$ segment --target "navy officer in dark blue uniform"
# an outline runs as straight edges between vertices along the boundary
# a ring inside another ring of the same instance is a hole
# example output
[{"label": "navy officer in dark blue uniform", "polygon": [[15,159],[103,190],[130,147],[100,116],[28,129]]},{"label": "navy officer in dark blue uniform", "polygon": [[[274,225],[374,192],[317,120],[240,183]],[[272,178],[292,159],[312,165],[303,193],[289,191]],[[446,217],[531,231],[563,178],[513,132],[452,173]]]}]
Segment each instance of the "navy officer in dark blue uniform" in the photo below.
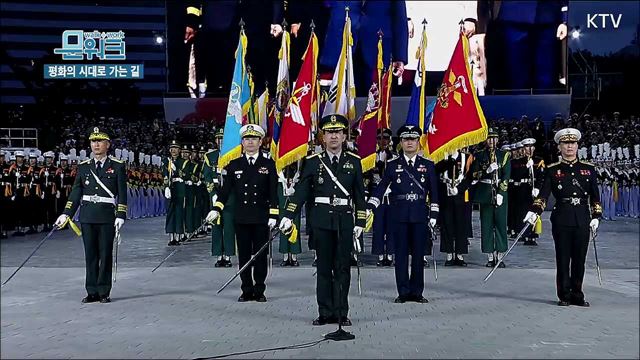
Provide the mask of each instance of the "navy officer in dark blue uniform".
[{"label": "navy officer in dark blue uniform", "polygon": [[[420,303],[428,303],[427,299],[423,297],[424,283],[423,271],[424,267],[423,259],[428,231],[426,224],[428,222],[432,232],[439,212],[436,174],[433,162],[418,155],[419,147],[419,140],[423,132],[416,126],[410,125],[404,125],[397,132],[401,140],[402,154],[398,157],[388,162],[382,179],[369,200],[370,209],[378,207],[387,189],[391,188],[390,207],[394,210],[389,213],[395,225],[394,231],[395,243],[395,265],[396,283],[399,296],[395,299],[395,303],[403,303],[407,301],[414,301]],[[408,271],[408,258],[411,254],[411,275]],[[427,202],[428,197],[431,201],[430,212]]]}]

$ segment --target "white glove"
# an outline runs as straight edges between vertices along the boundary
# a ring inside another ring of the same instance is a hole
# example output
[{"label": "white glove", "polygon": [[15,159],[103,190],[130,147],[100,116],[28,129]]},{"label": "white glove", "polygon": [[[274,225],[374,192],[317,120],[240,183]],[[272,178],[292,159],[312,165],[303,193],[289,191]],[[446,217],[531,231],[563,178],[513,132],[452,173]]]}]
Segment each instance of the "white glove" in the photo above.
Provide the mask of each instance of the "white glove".
[{"label": "white glove", "polygon": [[452,196],[456,196],[458,194],[458,190],[456,186],[449,188],[449,194]]},{"label": "white glove", "polygon": [[503,196],[501,194],[497,194],[496,197],[496,202],[497,206],[501,206],[503,202]]},{"label": "white glove", "polygon": [[486,173],[491,173],[497,170],[498,168],[498,164],[494,162],[489,165],[490,166],[486,169]]},{"label": "white glove", "polygon": [[595,233],[597,230],[599,226],[599,220],[597,219],[592,219],[589,226],[590,226],[593,233]]},{"label": "white glove", "polygon": [[193,183],[192,181],[186,181],[185,184],[190,186],[194,184]]},{"label": "white glove", "polygon": [[279,24],[271,24],[270,29],[270,34],[274,37],[278,37],[283,33],[283,29],[281,25]]},{"label": "white glove", "polygon": [[270,218],[269,218],[268,222],[268,226],[270,230],[274,228],[277,224],[277,223],[276,219]]},{"label": "white glove", "polygon": [[435,218],[431,218],[429,221],[429,225],[432,229],[436,226],[437,220]]},{"label": "white glove", "polygon": [[43,191],[41,195],[40,194],[41,199],[44,199],[45,198],[45,194]]},{"label": "white glove", "polygon": [[532,191],[532,193],[531,193],[533,197],[538,197],[539,193],[539,189],[537,188],[533,188]]},{"label": "white glove", "polygon": [[114,228],[115,226],[116,231],[119,231],[124,224],[125,220],[121,218],[116,218],[114,224]]},{"label": "white glove", "polygon": [[538,216],[535,212],[529,211],[526,215],[524,219],[523,218],[523,223],[526,222],[530,223],[533,227],[534,226],[538,218]]},{"label": "white glove", "polygon": [[57,219],[53,225],[59,228],[60,228],[66,223],[69,218],[69,216],[64,214],[61,214]]},{"label": "white glove", "polygon": [[218,219],[220,215],[218,211],[214,210],[211,210],[207,215],[205,219],[207,223],[212,224]]},{"label": "white glove", "polygon": [[282,231],[280,232],[286,233],[291,229],[293,225],[292,220],[286,217],[283,217],[280,222],[279,227],[279,229]]},{"label": "white glove", "polygon": [[284,188],[284,195],[286,196],[290,196],[294,195],[295,191],[295,187],[293,186],[290,187],[286,186]]},{"label": "white glove", "polygon": [[55,195],[58,200],[60,197],[60,191],[58,190]]},{"label": "white glove", "polygon": [[49,172],[47,171],[44,172],[45,177],[48,177],[49,176]]},{"label": "white glove", "polygon": [[353,231],[354,237],[359,238],[363,231],[364,230],[363,227],[358,226],[354,226]]},{"label": "white glove", "polygon": [[455,160],[458,158],[459,154],[459,153],[457,150],[455,151],[451,154],[451,158]]},{"label": "white glove", "polygon": [[171,199],[171,191],[169,187],[166,187],[164,192],[165,196],[167,199]]},{"label": "white glove", "polygon": [[199,181],[195,184],[198,186],[199,186],[203,183],[200,181]]},{"label": "white glove", "polygon": [[527,161],[526,166],[527,168],[531,168],[534,164],[533,158],[532,160],[531,158]]},{"label": "white glove", "polygon": [[377,155],[377,161],[379,161],[384,162],[386,159],[386,151],[379,151]]}]

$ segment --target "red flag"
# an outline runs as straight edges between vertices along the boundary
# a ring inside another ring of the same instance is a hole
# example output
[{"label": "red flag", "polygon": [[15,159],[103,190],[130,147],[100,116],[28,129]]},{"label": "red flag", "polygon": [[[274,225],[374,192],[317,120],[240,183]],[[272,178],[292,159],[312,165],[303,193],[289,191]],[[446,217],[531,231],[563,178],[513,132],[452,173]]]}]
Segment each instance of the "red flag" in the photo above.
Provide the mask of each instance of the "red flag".
[{"label": "red flag", "polygon": [[438,93],[432,119],[426,132],[426,142],[424,154],[435,162],[444,159],[445,155],[458,149],[484,141],[487,137],[487,128],[486,121],[472,82],[468,59],[469,46],[467,37],[461,33]]},{"label": "red flag", "polygon": [[303,58],[303,63],[301,68],[293,91],[281,125],[280,136],[278,143],[278,156],[276,162],[276,167],[278,171],[307,155],[309,136],[316,112],[317,100],[316,82],[318,46],[315,34],[314,35],[313,31]]}]

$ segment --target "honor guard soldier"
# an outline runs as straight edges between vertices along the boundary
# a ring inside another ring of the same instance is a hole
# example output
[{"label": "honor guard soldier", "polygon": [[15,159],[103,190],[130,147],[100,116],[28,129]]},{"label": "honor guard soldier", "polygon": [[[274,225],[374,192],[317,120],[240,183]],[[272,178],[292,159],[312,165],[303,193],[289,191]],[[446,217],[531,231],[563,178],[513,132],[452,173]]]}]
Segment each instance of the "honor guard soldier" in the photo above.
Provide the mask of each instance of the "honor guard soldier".
[{"label": "honor guard soldier", "polygon": [[17,230],[13,234],[13,236],[25,236],[24,230],[25,224],[29,223],[26,218],[26,216],[29,212],[28,201],[30,193],[29,189],[29,185],[31,181],[31,176],[29,173],[29,166],[24,162],[25,156],[23,151],[18,150],[14,153],[16,160],[9,170],[10,176],[10,180],[14,188],[12,199],[14,202],[13,223]]},{"label": "honor guard soldier", "polygon": [[[425,248],[425,243],[429,235],[427,225],[434,231],[439,211],[437,187],[437,178],[433,162],[418,155],[419,147],[419,142],[422,132],[419,127],[412,125],[404,125],[398,131],[402,148],[402,153],[399,157],[388,162],[387,167],[380,183],[374,191],[369,201],[370,208],[376,209],[380,204],[387,189],[391,189],[391,215],[395,232],[395,271],[398,296],[395,300],[396,304],[408,301],[414,301],[420,303],[428,303],[427,299],[423,297],[424,283],[424,264],[423,259]],[[409,255],[411,255],[411,275],[408,270]],[[428,206],[427,199],[431,199],[431,207]]]},{"label": "honor guard soldier", "polygon": [[465,193],[469,185],[467,174],[468,166],[471,162],[471,157],[465,153],[457,151],[447,157],[436,165],[436,170],[439,176],[439,188],[438,186],[441,224],[441,234],[440,251],[446,253],[446,257],[445,266],[467,266],[463,256],[468,253],[467,229],[467,225],[465,221]]},{"label": "honor guard soldier", "polygon": [[363,176],[360,156],[343,150],[349,121],[342,115],[335,114],[323,117],[319,123],[325,146],[325,151],[307,157],[303,166],[300,181],[295,188],[295,192],[280,223],[280,229],[286,234],[294,228],[292,220],[299,213],[303,204],[312,196],[313,202],[307,204],[312,222],[312,232],[316,242],[317,264],[317,285],[316,289],[319,317],[313,321],[313,325],[322,325],[339,322],[343,326],[350,326],[348,296],[350,285],[350,257],[354,244],[354,238],[361,236],[366,220],[366,209]]},{"label": "honor guard soldier", "polygon": [[[201,227],[208,213],[212,207],[204,179],[204,169],[205,165],[204,158],[207,151],[204,146],[200,146],[198,153],[198,160],[196,168],[194,172],[194,176],[197,181],[195,182],[196,190],[196,205],[197,219],[194,223],[197,229]],[[207,235],[207,230],[204,226],[197,235]]]},{"label": "honor guard soldier", "polygon": [[[516,186],[516,206],[517,212],[510,210],[511,214],[513,214],[518,222],[525,216],[533,201],[539,194],[542,182],[544,179],[544,161],[540,158],[534,156],[536,139],[532,138],[526,138],[520,142],[523,144],[522,157],[519,162],[520,167],[521,165],[519,180],[515,180],[513,184]],[[536,240],[539,236],[534,226],[524,234],[524,240],[523,245],[534,246],[538,245]],[[518,233],[522,226],[520,223],[516,228]],[[514,174],[513,162],[512,164],[512,178]]]},{"label": "honor guard soldier", "polygon": [[[242,140],[243,155],[231,161],[226,167],[226,175],[223,180],[223,185],[217,200],[206,220],[210,223],[214,223],[220,216],[231,193],[235,194],[236,201],[234,218],[237,240],[239,268],[243,267],[262,246],[269,241],[270,230],[276,226],[278,214],[277,179],[275,164],[272,159],[268,159],[260,154],[260,143],[266,132],[257,124],[248,124],[241,127],[240,134]],[[258,302],[266,302],[265,291],[266,287],[265,282],[268,269],[268,263],[267,252],[257,257],[254,263],[243,271],[240,275],[242,283],[241,287],[242,293],[237,301],[242,302],[254,300]]]},{"label": "honor guard soldier", "polygon": [[[493,129],[489,129],[489,133],[486,142],[486,148],[476,153],[470,170],[474,181],[478,181],[474,194],[474,202],[480,203],[481,237],[481,244],[482,252],[488,254],[488,260],[487,267],[493,267],[507,249],[507,225],[508,181],[510,177],[510,155],[496,148],[498,140],[498,135]],[[504,261],[499,267],[504,267]]]},{"label": "honor guard soldier", "polygon": [[[299,166],[300,162],[296,162],[287,166],[281,171],[278,174],[278,188],[279,210],[283,214],[287,205],[295,193],[295,185],[298,183],[300,176]],[[301,241],[289,242],[289,236],[281,233],[279,244],[279,253],[283,254],[283,260],[279,266],[285,267],[289,266],[298,267],[299,263],[296,256],[302,252]],[[294,220],[295,226],[300,229],[300,214]]]},{"label": "honor guard soldier", "polygon": [[[393,221],[390,215],[392,210],[390,207],[389,190],[383,195],[380,206],[374,211],[374,216],[372,228],[372,254],[378,255],[378,259],[377,266],[393,266],[393,259],[392,257],[395,252],[395,245],[393,227]],[[381,181],[388,163],[397,157],[396,153],[392,151],[392,146],[391,142],[392,132],[390,129],[378,129],[377,139],[378,143],[375,166],[370,173],[369,186],[365,186],[371,194],[375,188]]]},{"label": "honor guard soldier", "polygon": [[9,208],[11,203],[12,191],[12,186],[9,177],[9,170],[10,166],[7,160],[9,156],[4,151],[0,150],[0,239],[4,239],[8,237],[6,230],[9,224],[10,214]]},{"label": "honor guard soldier", "polygon": [[546,207],[546,202],[550,194],[554,195],[556,202],[551,215],[552,231],[555,246],[557,271],[556,278],[557,295],[559,299],[558,306],[574,305],[588,307],[589,303],[584,300],[584,294],[582,290],[586,256],[591,233],[595,237],[599,224],[599,219],[602,213],[597,185],[597,175],[593,165],[579,160],[576,155],[581,134],[579,130],[572,128],[564,128],[555,133],[554,139],[561,153],[560,161],[549,165],[546,170],[543,186],[531,209],[526,215],[524,221],[528,222],[533,225]]},{"label": "honor guard soldier", "polygon": [[27,207],[30,211],[27,222],[29,229],[25,234],[29,235],[38,233],[38,225],[43,222],[44,211],[42,201],[42,189],[40,185],[40,172],[42,168],[38,163],[38,154],[35,152],[30,152],[29,157],[29,163],[28,176],[30,177],[30,181],[28,185],[29,195],[27,198]]},{"label": "honor guard soldier", "polygon": [[170,236],[168,246],[174,246],[180,245],[178,241],[184,233],[185,209],[185,187],[184,180],[186,176],[184,169],[186,163],[180,155],[180,145],[173,139],[169,147],[170,156],[163,160],[164,195],[169,202],[167,210],[165,229],[166,233]]},{"label": "honor guard soldier", "polygon": [[57,189],[56,182],[53,180],[58,169],[54,164],[54,154],[52,151],[44,152],[45,163],[40,172],[40,183],[44,204],[43,208],[44,212],[43,221],[44,226],[42,232],[47,232],[52,229],[52,225],[57,214],[56,209],[56,195]]},{"label": "honor guard soldier", "polygon": [[[228,199],[221,215],[220,224],[213,223],[212,228],[212,256],[217,257],[214,267],[232,267],[230,257],[235,255],[235,231],[234,226],[235,197],[232,193]],[[222,172],[218,167],[219,152],[224,134],[224,129],[220,127],[215,134],[216,149],[208,152],[205,156],[205,165],[204,176],[212,206],[217,202],[219,192],[221,188]]]},{"label": "honor guard soldier", "polygon": [[92,160],[85,160],[78,165],[78,172],[70,195],[63,214],[59,216],[54,225],[59,228],[68,222],[75,213],[77,208],[81,206],[80,217],[85,254],[86,268],[86,281],[85,286],[88,295],[81,301],[85,303],[96,302],[106,303],[110,302],[109,296],[112,284],[112,254],[114,237],[124,224],[127,210],[127,192],[125,164],[119,160],[106,156],[110,146],[110,139],[108,134],[97,127],[90,130],[89,138],[94,157]]},{"label": "honor guard soldier", "polygon": [[195,210],[195,186],[193,180],[193,176],[195,165],[194,158],[195,146],[183,145],[181,152],[181,156],[185,162],[183,170],[184,174],[185,192],[185,213],[184,221],[185,235],[179,241],[183,241],[195,231],[193,221]]}]

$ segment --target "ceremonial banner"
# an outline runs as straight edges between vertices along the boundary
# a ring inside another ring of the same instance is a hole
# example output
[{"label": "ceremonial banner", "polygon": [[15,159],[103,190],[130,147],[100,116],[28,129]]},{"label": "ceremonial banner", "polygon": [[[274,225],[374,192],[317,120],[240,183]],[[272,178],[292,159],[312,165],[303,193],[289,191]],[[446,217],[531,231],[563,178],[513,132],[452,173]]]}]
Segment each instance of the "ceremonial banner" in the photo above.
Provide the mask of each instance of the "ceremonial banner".
[{"label": "ceremonial banner", "polygon": [[277,162],[278,156],[278,149],[277,151],[280,135],[280,128],[289,102],[290,94],[290,90],[289,71],[290,67],[289,63],[290,47],[290,34],[285,29],[282,34],[281,47],[279,51],[279,62],[277,80],[277,85],[275,99],[275,118],[273,135],[271,145],[271,153],[273,160]]},{"label": "ceremonial banner", "polygon": [[353,70],[352,52],[353,40],[351,32],[351,21],[347,11],[343,32],[342,43],[342,49],[334,73],[328,96],[327,101],[324,107],[323,116],[334,114],[339,114],[344,116],[348,119],[350,124],[355,120],[355,97],[356,93]]},{"label": "ceremonial banner", "polygon": [[307,48],[303,57],[303,63],[298,76],[288,107],[285,112],[281,125],[281,134],[277,146],[278,150],[276,164],[277,171],[281,171],[286,166],[306,156],[311,129],[317,113],[317,67],[318,43],[316,35],[312,32]]},{"label": "ceremonial banner", "polygon": [[461,32],[456,46],[438,93],[430,123],[425,125],[427,129],[424,150],[424,155],[436,162],[444,159],[445,155],[459,149],[484,141],[487,137],[487,127],[485,118],[472,82],[468,58],[469,46],[467,37]]},{"label": "ceremonial banner", "polygon": [[247,39],[243,29],[241,30],[237,49],[235,54],[236,58],[227,111],[222,142],[218,164],[220,168],[224,168],[232,159],[238,158],[241,154],[241,138],[239,132],[244,122],[246,122],[251,106],[251,91],[248,73],[245,64],[245,58],[247,43]]}]

